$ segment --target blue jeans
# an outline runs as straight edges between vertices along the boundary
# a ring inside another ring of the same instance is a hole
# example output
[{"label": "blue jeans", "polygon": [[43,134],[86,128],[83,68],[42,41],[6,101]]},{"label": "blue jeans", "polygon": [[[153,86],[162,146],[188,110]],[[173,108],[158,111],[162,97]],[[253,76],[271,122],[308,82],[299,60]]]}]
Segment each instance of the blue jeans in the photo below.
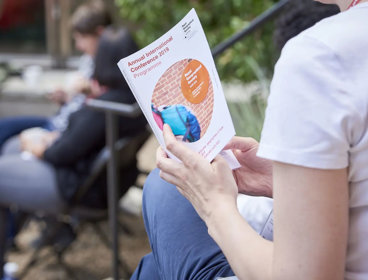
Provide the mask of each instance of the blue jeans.
[{"label": "blue jeans", "polygon": [[177,280],[204,279],[213,280],[217,277],[233,276],[234,274],[220,248],[208,234],[207,228],[205,224],[197,214],[191,204],[177,191],[176,187],[159,178],[159,169],[154,169],[147,179],[144,187],[143,202],[143,216],[146,229],[152,250],[152,252],[144,257],[139,264],[131,279],[152,280],[160,279],[163,280]]},{"label": "blue jeans", "polygon": [[49,122],[47,117],[37,116],[18,116],[16,117],[9,117],[0,119],[0,150],[3,143],[11,137],[16,135],[20,133],[24,130],[30,128],[37,127],[41,127],[47,129],[49,128]]}]

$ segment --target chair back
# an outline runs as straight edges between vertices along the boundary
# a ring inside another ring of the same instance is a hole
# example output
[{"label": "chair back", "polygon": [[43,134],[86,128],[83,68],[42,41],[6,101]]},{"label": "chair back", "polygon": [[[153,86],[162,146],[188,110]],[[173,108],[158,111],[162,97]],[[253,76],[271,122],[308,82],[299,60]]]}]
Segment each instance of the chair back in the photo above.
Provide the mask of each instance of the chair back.
[{"label": "chair back", "polygon": [[[118,168],[113,172],[120,172],[118,171],[133,165],[131,164],[136,164],[136,157],[138,152],[147,140],[152,133],[147,129],[145,129],[137,135],[129,136],[125,136],[117,140],[115,144],[115,153],[117,154],[118,162]],[[97,155],[92,165],[90,173],[88,177],[80,187],[71,200],[70,206],[78,205],[78,204],[86,193],[99,177],[107,168],[108,162],[111,156],[108,146],[105,146]]]}]

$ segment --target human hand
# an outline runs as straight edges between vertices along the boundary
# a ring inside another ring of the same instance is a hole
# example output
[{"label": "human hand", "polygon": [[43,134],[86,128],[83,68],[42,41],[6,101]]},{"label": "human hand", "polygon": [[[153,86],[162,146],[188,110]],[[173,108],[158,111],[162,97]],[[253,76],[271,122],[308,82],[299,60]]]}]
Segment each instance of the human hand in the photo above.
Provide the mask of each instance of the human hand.
[{"label": "human hand", "polygon": [[48,131],[42,135],[42,140],[46,145],[48,147],[52,145],[60,135],[60,132],[58,131]]},{"label": "human hand", "polygon": [[91,91],[91,84],[90,80],[83,77],[83,76],[80,75],[76,77],[71,85],[71,92],[76,93],[83,93],[87,95],[89,95]]},{"label": "human hand", "polygon": [[41,141],[35,141],[34,139],[25,137],[21,135],[20,137],[21,141],[21,147],[22,151],[26,151],[39,158],[40,158],[44,155],[43,154],[47,147],[45,143]]},{"label": "human hand", "polygon": [[89,95],[94,98],[97,97],[98,97],[107,91],[109,89],[106,86],[100,85],[98,81],[94,79],[90,81],[90,93]]},{"label": "human hand", "polygon": [[192,204],[201,218],[206,222],[217,209],[225,204],[229,205],[236,208],[236,200],[238,192],[236,184],[230,168],[225,160],[221,156],[217,156],[211,164],[200,155],[187,147],[183,142],[177,141],[169,126],[165,123],[163,130],[165,143],[168,151],[182,161],[180,162],[169,158],[164,150],[160,147],[157,151],[157,165],[160,170],[160,176],[165,180],[177,186],[179,192],[187,198]]},{"label": "human hand", "polygon": [[56,140],[60,133],[56,132],[50,132],[45,130],[41,128],[31,128],[33,129],[28,129],[23,131],[20,135],[20,142],[21,148],[23,151],[27,151],[31,153],[35,156],[39,158],[43,156],[44,151]]},{"label": "human hand", "polygon": [[241,165],[240,168],[233,170],[234,177],[238,186],[239,192],[250,195],[272,197],[273,193],[272,174],[272,162],[268,160],[257,157],[256,153],[259,145],[257,141],[252,138],[234,137],[225,147],[224,149],[232,149],[235,156]]},{"label": "human hand", "polygon": [[47,98],[56,103],[60,105],[62,105],[69,101],[69,94],[65,91],[62,89],[58,88],[52,92],[47,94]]}]

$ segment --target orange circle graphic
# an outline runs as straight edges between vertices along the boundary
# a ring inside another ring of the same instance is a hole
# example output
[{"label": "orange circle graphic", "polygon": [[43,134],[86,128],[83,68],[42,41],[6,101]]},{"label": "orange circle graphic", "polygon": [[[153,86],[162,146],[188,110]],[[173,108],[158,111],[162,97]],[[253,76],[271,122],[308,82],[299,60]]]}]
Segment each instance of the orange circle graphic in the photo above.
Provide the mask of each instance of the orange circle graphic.
[{"label": "orange circle graphic", "polygon": [[191,60],[184,70],[182,74],[181,81],[181,89],[184,96],[188,101],[194,104],[198,104],[202,102],[205,98],[207,94],[209,86],[209,74],[207,70],[203,64],[197,60]]}]

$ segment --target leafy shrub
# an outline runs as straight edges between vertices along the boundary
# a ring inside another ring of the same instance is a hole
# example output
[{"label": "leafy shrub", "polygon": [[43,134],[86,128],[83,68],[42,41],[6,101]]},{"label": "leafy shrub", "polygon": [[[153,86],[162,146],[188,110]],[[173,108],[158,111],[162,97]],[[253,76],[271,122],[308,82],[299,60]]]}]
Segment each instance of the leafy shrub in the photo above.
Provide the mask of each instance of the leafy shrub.
[{"label": "leafy shrub", "polygon": [[[182,18],[191,8],[195,8],[201,21],[211,48],[215,46],[248,25],[251,20],[273,5],[276,0],[191,0],[151,0],[147,1],[131,0],[115,0],[117,7],[119,8],[121,17],[135,30],[135,36],[138,44],[142,47],[152,42],[168,30]],[[220,76],[222,80],[232,80],[253,81],[256,77],[246,59],[252,57],[269,76],[272,71],[272,67],[275,61],[276,52],[272,42],[272,34],[273,24],[269,23],[257,31],[249,37],[236,44],[220,56],[217,60],[217,65]]]}]

